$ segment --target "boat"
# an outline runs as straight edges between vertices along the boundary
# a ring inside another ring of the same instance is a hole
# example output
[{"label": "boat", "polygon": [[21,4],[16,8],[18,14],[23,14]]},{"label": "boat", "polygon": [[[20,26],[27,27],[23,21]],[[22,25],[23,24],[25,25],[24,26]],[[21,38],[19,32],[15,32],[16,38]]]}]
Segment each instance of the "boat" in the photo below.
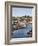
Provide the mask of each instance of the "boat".
[{"label": "boat", "polygon": [[20,24],[21,27],[26,27],[26,24],[22,22]]},{"label": "boat", "polygon": [[26,27],[26,24],[22,26],[22,27]]},{"label": "boat", "polygon": [[28,37],[32,37],[32,28],[28,33],[27,31]]}]

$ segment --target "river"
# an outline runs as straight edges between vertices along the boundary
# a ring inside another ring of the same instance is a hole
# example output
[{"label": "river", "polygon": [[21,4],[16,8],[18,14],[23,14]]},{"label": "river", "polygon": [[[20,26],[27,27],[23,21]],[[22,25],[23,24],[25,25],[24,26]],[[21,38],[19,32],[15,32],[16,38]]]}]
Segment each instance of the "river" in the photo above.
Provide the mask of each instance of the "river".
[{"label": "river", "polygon": [[14,31],[15,32],[11,32],[11,37],[14,38],[27,38],[28,36],[27,31],[28,33],[31,29],[32,31],[32,24],[27,24],[26,26]]}]

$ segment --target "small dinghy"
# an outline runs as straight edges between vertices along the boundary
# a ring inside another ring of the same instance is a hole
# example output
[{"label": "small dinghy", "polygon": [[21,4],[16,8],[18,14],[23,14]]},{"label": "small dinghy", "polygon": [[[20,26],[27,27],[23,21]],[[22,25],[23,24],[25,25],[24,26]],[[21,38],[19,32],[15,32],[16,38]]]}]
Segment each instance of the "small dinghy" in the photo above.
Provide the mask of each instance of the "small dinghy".
[{"label": "small dinghy", "polygon": [[24,23],[22,23],[21,27],[26,27],[26,24]]},{"label": "small dinghy", "polygon": [[26,27],[26,25],[21,26],[24,27]]}]

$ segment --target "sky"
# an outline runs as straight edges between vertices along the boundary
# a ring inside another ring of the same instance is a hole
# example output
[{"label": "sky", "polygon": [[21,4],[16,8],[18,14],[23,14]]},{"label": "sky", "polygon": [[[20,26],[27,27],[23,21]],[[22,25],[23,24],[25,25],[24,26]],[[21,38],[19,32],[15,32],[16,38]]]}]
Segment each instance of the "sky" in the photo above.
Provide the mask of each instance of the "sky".
[{"label": "sky", "polygon": [[22,16],[26,15],[29,16],[27,15],[32,16],[32,8],[18,8],[14,7],[13,9],[12,7],[12,16],[18,17],[16,16]]}]

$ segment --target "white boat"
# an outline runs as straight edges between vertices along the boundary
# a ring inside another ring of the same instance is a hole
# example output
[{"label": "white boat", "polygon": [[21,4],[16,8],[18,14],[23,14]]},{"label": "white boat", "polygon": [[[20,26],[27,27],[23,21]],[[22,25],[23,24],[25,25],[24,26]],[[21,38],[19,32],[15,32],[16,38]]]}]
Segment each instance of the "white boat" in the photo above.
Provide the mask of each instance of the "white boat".
[{"label": "white boat", "polygon": [[21,26],[24,27],[26,27],[26,25]]},{"label": "white boat", "polygon": [[26,27],[26,24],[22,22],[20,24],[21,27]]}]

